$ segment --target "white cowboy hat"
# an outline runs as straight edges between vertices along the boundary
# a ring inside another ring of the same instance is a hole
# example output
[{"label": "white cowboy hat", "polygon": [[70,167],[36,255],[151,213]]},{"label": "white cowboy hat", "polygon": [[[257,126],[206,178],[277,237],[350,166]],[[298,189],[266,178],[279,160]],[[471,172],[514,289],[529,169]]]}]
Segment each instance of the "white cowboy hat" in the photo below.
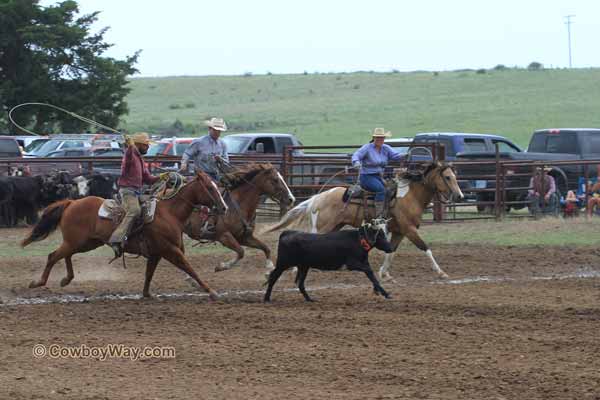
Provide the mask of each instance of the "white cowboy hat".
[{"label": "white cowboy hat", "polygon": [[392,136],[391,134],[392,133],[388,131],[386,132],[384,128],[375,128],[373,131],[371,136],[375,138],[376,137],[381,137],[388,138]]},{"label": "white cowboy hat", "polygon": [[224,120],[225,119],[219,118],[214,117],[209,120],[204,121],[205,125],[219,131],[227,131],[227,126]]}]

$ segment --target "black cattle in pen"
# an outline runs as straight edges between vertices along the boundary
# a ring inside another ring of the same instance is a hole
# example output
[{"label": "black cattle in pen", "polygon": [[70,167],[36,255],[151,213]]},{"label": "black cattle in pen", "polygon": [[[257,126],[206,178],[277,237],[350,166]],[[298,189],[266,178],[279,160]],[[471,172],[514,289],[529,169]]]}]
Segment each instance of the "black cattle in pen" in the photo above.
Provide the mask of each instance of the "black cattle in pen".
[{"label": "black cattle in pen", "polygon": [[390,244],[386,237],[385,228],[385,222],[377,224],[364,224],[361,228],[321,234],[316,234],[290,230],[284,231],[279,238],[278,255],[275,269],[270,274],[268,280],[268,287],[264,297],[264,302],[269,302],[273,286],[284,271],[293,267],[298,267],[296,279],[299,289],[306,301],[312,301],[305,289],[304,284],[309,268],[314,268],[322,270],[337,270],[345,266],[352,271],[363,271],[373,284],[374,292],[389,299],[389,294],[381,287],[374,274],[369,263],[368,256],[369,251],[374,248],[387,252],[392,252]]}]

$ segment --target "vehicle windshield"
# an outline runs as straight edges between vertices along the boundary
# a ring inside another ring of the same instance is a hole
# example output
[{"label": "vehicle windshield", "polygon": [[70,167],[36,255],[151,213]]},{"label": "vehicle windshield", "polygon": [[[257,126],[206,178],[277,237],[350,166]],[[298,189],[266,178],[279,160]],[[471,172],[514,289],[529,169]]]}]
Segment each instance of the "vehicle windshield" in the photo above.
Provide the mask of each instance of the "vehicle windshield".
[{"label": "vehicle windshield", "polygon": [[168,143],[158,143],[152,144],[149,148],[147,153],[146,156],[150,156],[163,155],[168,145]]},{"label": "vehicle windshield", "polygon": [[227,136],[221,139],[226,143],[227,149],[227,153],[242,153],[250,139],[246,137]]},{"label": "vehicle windshield", "polygon": [[50,140],[42,144],[37,150],[36,150],[31,153],[34,154],[38,156],[44,156],[58,148],[62,141],[60,140]]},{"label": "vehicle windshield", "polygon": [[24,150],[27,153],[32,153],[36,151],[37,149],[41,148],[42,145],[48,141],[50,140],[48,139],[37,139],[35,140],[34,140],[25,147]]}]

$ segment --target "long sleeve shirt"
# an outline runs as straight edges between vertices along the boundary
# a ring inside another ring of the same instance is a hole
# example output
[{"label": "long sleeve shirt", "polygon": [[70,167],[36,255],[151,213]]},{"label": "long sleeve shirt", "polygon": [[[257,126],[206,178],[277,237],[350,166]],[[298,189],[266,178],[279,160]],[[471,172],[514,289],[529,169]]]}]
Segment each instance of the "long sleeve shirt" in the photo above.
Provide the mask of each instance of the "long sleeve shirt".
[{"label": "long sleeve shirt", "polygon": [[135,145],[129,145],[126,150],[123,157],[121,167],[121,175],[118,180],[118,185],[121,187],[128,187],[137,189],[141,189],[144,184],[152,184],[157,181],[159,177],[152,176],[149,172],[144,162],[140,153]]},{"label": "long sleeve shirt", "polygon": [[226,145],[224,141],[219,139],[215,140],[210,135],[206,135],[198,139],[193,140],[190,146],[187,148],[182,157],[182,163],[188,163],[191,159],[194,163],[195,169],[204,171],[209,174],[218,174],[219,172],[214,161],[214,156],[217,155],[224,159],[225,161],[229,161]]},{"label": "long sleeve shirt", "polygon": [[379,152],[374,143],[367,143],[355,152],[352,157],[352,164],[361,163],[361,174],[374,174],[383,172],[386,166],[390,160],[397,161],[402,158],[402,154],[396,151],[390,145],[383,144]]}]

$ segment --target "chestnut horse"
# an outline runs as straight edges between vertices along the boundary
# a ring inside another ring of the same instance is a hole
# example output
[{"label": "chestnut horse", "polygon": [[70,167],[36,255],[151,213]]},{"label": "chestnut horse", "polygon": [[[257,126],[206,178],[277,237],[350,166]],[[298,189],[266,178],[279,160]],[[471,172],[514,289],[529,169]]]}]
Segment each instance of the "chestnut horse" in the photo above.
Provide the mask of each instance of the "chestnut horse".
[{"label": "chestnut horse", "polygon": [[[388,229],[391,234],[390,242],[394,252],[385,255],[385,260],[380,269],[380,279],[392,280],[388,270],[394,255],[401,241],[405,236],[416,246],[425,253],[431,261],[432,267],[440,277],[447,278],[448,276],[438,265],[426,243],[422,240],[418,233],[423,213],[437,193],[441,202],[445,202],[453,197],[464,198],[456,180],[456,176],[451,166],[444,163],[435,162],[427,164],[423,170],[417,173],[409,172],[396,176],[397,190],[397,197],[390,203]],[[279,223],[267,229],[264,233],[280,229],[304,219],[308,220],[309,230],[314,233],[325,233],[339,230],[346,225],[360,227],[364,219],[369,220],[373,215],[366,217],[362,201],[352,201],[345,206],[342,198],[346,189],[342,187],[337,187],[312,197],[301,203],[286,214]]]},{"label": "chestnut horse", "polygon": [[[216,207],[220,213],[226,212],[227,207],[216,186],[205,173],[199,173],[179,190],[171,199],[158,201],[153,221],[143,226],[139,233],[133,233],[126,243],[125,252],[142,255],[147,259],[145,282],[143,292],[143,297],[150,297],[149,287],[156,267],[163,257],[194,279],[210,296],[213,300],[217,298],[217,294],[199,278],[184,255],[184,248],[182,234],[184,224],[194,209],[199,206]],[[63,242],[57,249],[48,255],[46,267],[39,281],[33,281],[29,287],[33,288],[46,285],[50,273],[54,265],[61,259],[65,259],[67,274],[60,283],[63,287],[69,284],[74,277],[71,258],[73,254],[87,252],[106,244],[118,223],[111,220],[100,218],[98,212],[104,200],[98,197],[90,196],[77,200],[66,200],[53,203],[45,209],[40,221],[35,225],[30,233],[21,243],[22,248],[33,242],[43,240],[59,226],[63,237]]]},{"label": "chestnut horse", "polygon": [[215,227],[215,232],[211,234],[203,234],[202,229],[203,221],[192,214],[183,231],[193,239],[202,240],[217,241],[236,252],[237,257],[214,268],[216,272],[229,269],[236,265],[244,256],[243,246],[262,250],[266,258],[266,268],[270,270],[274,269],[270,248],[260,240],[254,236],[254,226],[256,215],[256,211],[263,196],[267,196],[286,207],[290,206],[296,201],[281,175],[274,166],[269,163],[261,164],[252,163],[224,176],[228,191],[225,195],[225,199],[229,207],[227,213],[218,217]]}]

